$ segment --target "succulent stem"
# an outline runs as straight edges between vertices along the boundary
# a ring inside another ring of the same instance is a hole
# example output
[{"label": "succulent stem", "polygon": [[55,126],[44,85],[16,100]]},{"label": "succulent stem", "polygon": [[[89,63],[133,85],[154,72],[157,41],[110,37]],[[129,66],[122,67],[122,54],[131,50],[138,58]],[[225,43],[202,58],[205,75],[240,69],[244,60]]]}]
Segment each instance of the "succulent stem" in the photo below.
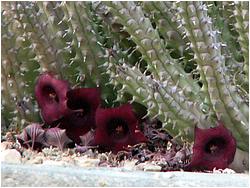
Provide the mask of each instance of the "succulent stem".
[{"label": "succulent stem", "polygon": [[195,53],[195,58],[198,64],[198,69],[201,75],[201,79],[203,83],[203,89],[207,94],[208,101],[212,104],[212,107],[217,116],[217,118],[222,120],[229,129],[231,129],[238,142],[238,146],[244,150],[248,150],[248,107],[241,98],[237,95],[236,90],[229,82],[228,76],[225,73],[225,60],[221,53],[221,44],[217,40],[217,33],[212,28],[211,19],[207,15],[207,9],[204,3],[198,2],[178,2],[180,16],[182,20],[182,25],[185,29],[188,37],[191,42],[191,47]]}]

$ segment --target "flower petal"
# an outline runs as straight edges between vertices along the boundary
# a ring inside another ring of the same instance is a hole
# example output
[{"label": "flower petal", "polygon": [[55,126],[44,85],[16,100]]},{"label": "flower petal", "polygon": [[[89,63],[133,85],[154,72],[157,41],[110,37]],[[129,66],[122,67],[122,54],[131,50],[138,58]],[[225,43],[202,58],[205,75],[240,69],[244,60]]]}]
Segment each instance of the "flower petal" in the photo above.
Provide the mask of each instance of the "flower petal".
[{"label": "flower petal", "polygon": [[81,142],[80,136],[84,135],[86,133],[91,130],[92,123],[90,119],[88,117],[84,118],[79,117],[75,114],[71,114],[62,119],[61,123],[59,124],[59,128],[67,130],[66,131],[66,133],[69,138],[73,141],[78,144],[82,143]]},{"label": "flower petal", "polygon": [[115,153],[126,148],[128,145],[132,145],[136,144],[140,142],[144,142],[147,140],[144,136],[140,131],[136,129],[138,126],[138,122],[132,110],[132,106],[130,104],[126,104],[119,107],[114,108],[110,108],[104,109],[98,108],[96,112],[96,129],[94,143],[100,146],[104,150],[110,150]]},{"label": "flower petal", "polygon": [[41,114],[45,122],[49,124],[59,119],[65,114],[67,110],[66,101],[66,94],[70,87],[67,81],[56,79],[54,75],[51,73],[47,72],[42,74],[41,74],[38,79],[35,88],[35,93],[36,99],[40,108],[41,108]]},{"label": "flower petal", "polygon": [[135,135],[134,133],[135,140],[135,144],[143,142],[146,142],[147,140],[147,139],[141,131],[137,130],[135,130]]},{"label": "flower petal", "polygon": [[107,125],[108,121],[112,120],[110,119],[119,118],[125,120],[130,127],[131,128],[135,129],[137,124],[137,120],[133,112],[132,107],[130,104],[126,104],[119,107],[106,109],[98,108],[96,112],[96,124],[100,125],[99,126],[99,129],[101,129],[105,130]]},{"label": "flower petal", "polygon": [[101,101],[99,88],[77,88],[79,89],[74,89],[67,92],[67,99],[68,97],[67,106],[69,110],[70,108],[70,113],[64,116],[64,117],[59,126],[60,128],[65,129],[66,129],[66,133],[68,137],[74,141],[75,143],[80,144],[81,142],[80,136],[81,136],[90,131],[90,129],[95,127],[95,116],[96,110],[99,105]]},{"label": "flower petal", "polygon": [[191,170],[195,169],[204,170],[212,170],[215,168],[225,169],[233,161],[236,150],[236,141],[232,134],[229,130],[225,128],[222,122],[219,122],[217,126],[213,128],[207,129],[203,129],[195,128],[195,140],[193,148],[193,156],[191,162],[186,166],[186,170]]},{"label": "flower petal", "polygon": [[73,89],[67,92],[67,99],[68,97],[67,106],[72,110],[76,110],[85,107],[89,108],[89,112],[95,112],[97,108],[100,104],[101,103],[100,90],[99,88],[76,88],[78,89]]}]

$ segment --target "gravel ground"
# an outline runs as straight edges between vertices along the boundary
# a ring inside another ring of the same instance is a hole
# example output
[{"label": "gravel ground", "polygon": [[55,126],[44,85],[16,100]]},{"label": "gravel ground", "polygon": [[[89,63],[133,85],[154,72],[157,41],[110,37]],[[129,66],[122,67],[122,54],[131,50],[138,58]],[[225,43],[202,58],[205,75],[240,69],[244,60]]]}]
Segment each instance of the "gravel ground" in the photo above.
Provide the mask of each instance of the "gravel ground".
[{"label": "gravel ground", "polygon": [[[134,146],[134,152],[137,151],[138,155],[130,156],[123,152],[119,153],[115,155],[110,152],[99,153],[97,150],[88,149],[84,153],[80,153],[76,148],[61,150],[55,147],[44,148],[41,152],[35,151],[22,147],[12,139],[1,142],[1,186],[8,187],[29,187],[33,186],[48,187],[65,187],[104,186],[149,187],[164,187],[186,186],[231,187],[249,187],[248,177],[248,173],[242,174],[238,174],[231,169],[207,171],[209,173],[187,172],[183,172],[181,167],[178,166],[182,150],[174,154],[173,159],[179,159],[175,161],[173,160],[171,164],[177,164],[177,171],[173,172],[171,166],[163,167],[166,156],[156,152],[150,160],[146,160],[147,149],[147,145],[138,145]],[[167,172],[159,172],[163,170],[169,171]],[[141,161],[144,156],[145,160]]]},{"label": "gravel ground", "polygon": [[73,187],[84,186],[136,186],[140,187],[145,186],[149,187],[162,186],[168,187],[183,186],[197,186],[220,187],[249,187],[249,174],[230,174],[202,173],[180,172],[153,172],[133,171],[122,168],[114,168],[94,167],[90,168],[74,167],[66,167],[41,164],[34,165],[22,164],[13,164],[1,163],[1,186],[29,186],[27,187],[36,186],[47,186],[51,187],[58,186],[68,187],[69,186]]}]

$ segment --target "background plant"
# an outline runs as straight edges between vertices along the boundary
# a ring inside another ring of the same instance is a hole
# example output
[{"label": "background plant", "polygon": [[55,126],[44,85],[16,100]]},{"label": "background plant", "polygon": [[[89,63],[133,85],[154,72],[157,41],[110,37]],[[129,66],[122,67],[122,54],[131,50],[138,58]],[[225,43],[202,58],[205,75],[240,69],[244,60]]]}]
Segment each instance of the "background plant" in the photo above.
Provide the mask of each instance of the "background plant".
[{"label": "background plant", "polygon": [[216,124],[217,120],[222,120],[227,128],[231,130],[237,141],[237,147],[242,150],[248,152],[248,113],[248,82],[248,52],[249,2],[112,2],[2,2],[2,61],[1,65],[2,87],[2,128],[11,129],[18,131],[31,122],[39,121],[39,112],[34,97],[34,86],[38,75],[45,71],[53,71],[63,79],[69,80],[73,86],[90,87],[100,87],[102,91],[103,106],[112,106],[129,101],[134,105],[135,109],[141,116],[159,119],[170,134],[180,141],[192,141],[194,127],[207,128]]}]

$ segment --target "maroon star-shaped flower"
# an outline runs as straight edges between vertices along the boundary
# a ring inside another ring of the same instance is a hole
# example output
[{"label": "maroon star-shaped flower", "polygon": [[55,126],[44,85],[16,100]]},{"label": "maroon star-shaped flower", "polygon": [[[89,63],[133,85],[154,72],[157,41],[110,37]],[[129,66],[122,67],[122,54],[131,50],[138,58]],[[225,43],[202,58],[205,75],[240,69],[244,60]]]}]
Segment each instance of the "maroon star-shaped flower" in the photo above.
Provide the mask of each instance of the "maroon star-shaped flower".
[{"label": "maroon star-shaped flower", "polygon": [[146,137],[138,129],[138,122],[132,110],[132,106],[130,104],[126,104],[119,107],[103,109],[99,108],[97,109],[95,118],[96,124],[96,130],[95,134],[94,143],[104,150],[109,151],[116,153],[121,150],[125,148],[129,145],[134,145],[138,143],[147,141]]},{"label": "maroon star-shaped flower", "polygon": [[66,81],[57,79],[52,73],[47,72],[42,74],[41,74],[38,79],[35,88],[35,96],[38,104],[41,109],[41,115],[43,119],[46,123],[50,124],[59,119],[63,117],[63,116],[67,111],[66,99],[66,94],[67,92],[70,88],[69,83]]},{"label": "maroon star-shaped flower", "polygon": [[95,112],[101,101],[100,92],[99,88],[76,88],[78,89],[74,89],[67,92],[67,107],[70,111],[71,112],[66,115],[65,115],[61,122],[59,126],[62,129],[66,129],[66,133],[69,138],[75,142],[75,143],[80,144],[81,142],[80,136],[81,136],[90,131],[90,129],[95,127]]},{"label": "maroon star-shaped flower", "polygon": [[219,169],[223,169],[227,168],[229,164],[233,161],[236,150],[236,141],[232,134],[229,130],[225,128],[222,122],[218,122],[217,127],[206,129],[201,129],[197,127],[195,129],[195,137],[193,149],[193,155],[190,164],[186,165],[186,170],[212,170],[215,168]]}]

